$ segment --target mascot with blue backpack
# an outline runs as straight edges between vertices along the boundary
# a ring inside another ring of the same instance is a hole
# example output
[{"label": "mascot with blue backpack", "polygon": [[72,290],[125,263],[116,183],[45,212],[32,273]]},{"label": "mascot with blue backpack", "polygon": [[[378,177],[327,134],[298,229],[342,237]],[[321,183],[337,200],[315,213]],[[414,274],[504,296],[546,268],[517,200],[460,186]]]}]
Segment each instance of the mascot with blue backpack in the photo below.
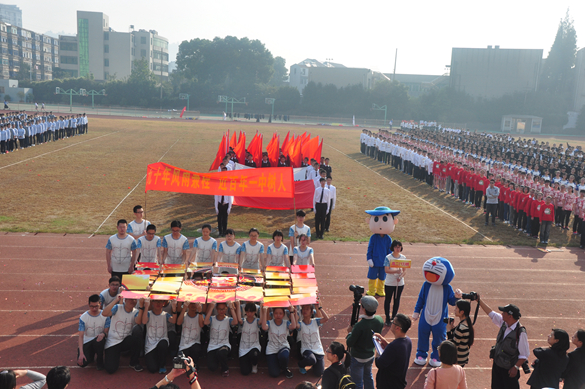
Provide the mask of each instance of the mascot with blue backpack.
[{"label": "mascot with blue backpack", "polygon": [[416,356],[414,362],[418,365],[425,365],[427,361],[429,346],[429,341],[431,333],[433,337],[431,358],[429,364],[435,368],[441,365],[439,357],[438,348],[442,341],[446,340],[446,323],[442,320],[448,317],[448,308],[447,304],[454,306],[458,300],[462,297],[462,292],[458,289],[454,291],[450,284],[456,274],[451,264],[447,259],[440,257],[433,257],[426,261],[423,266],[423,274],[425,281],[421,288],[412,319],[416,320],[420,318],[418,329],[418,343]]}]

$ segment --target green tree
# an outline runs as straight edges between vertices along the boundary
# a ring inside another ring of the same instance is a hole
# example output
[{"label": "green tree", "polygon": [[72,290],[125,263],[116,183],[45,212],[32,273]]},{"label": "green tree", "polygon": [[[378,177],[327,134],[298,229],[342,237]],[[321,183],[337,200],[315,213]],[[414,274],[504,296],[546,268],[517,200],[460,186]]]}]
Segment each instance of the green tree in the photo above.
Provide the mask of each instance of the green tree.
[{"label": "green tree", "polygon": [[274,58],[273,67],[273,74],[270,80],[270,84],[277,86],[282,86],[286,79],[288,74],[288,70],[286,67],[286,60],[279,56]]},{"label": "green tree", "polygon": [[31,76],[31,68],[29,64],[25,62],[21,62],[20,65],[19,70],[16,76],[16,79],[20,81],[29,80],[30,80]]},{"label": "green tree", "polygon": [[560,21],[555,39],[544,64],[539,91],[540,90],[555,94],[568,96],[572,95],[574,75],[572,70],[575,64],[577,48],[576,42],[577,38],[572,19],[571,20],[568,9],[565,18]]}]

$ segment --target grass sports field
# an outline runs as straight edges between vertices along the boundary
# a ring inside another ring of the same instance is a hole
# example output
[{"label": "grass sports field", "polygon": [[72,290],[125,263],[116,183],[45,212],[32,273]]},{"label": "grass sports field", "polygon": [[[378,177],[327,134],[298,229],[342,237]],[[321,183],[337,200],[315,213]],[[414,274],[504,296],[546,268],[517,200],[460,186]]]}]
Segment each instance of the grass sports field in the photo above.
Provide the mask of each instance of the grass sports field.
[{"label": "grass sports field", "polygon": [[[166,233],[172,220],[181,219],[186,236],[196,236],[201,225],[208,222],[215,226],[215,213],[212,196],[156,192],[149,192],[145,201],[144,187],[147,164],[159,161],[197,172],[206,172],[215,156],[222,135],[227,129],[246,132],[249,140],[257,129],[268,140],[275,130],[284,138],[288,130],[299,135],[306,131],[324,138],[323,156],[331,158],[333,183],[338,189],[338,204],[332,216],[331,232],[324,237],[331,240],[368,240],[370,232],[365,220],[364,210],[383,205],[400,210],[399,224],[392,237],[407,242],[506,244],[535,245],[533,241],[506,226],[484,227],[483,215],[387,167],[359,154],[359,128],[319,126],[313,127],[281,124],[224,122],[151,120],[94,117],[90,119],[89,134],[42,145],[0,156],[0,179],[2,183],[0,217],[0,230],[7,231],[103,234],[114,234],[116,220],[121,218],[132,219],[132,207],[137,204],[146,205],[146,218],[159,227],[159,233]],[[265,238],[276,229],[286,229],[294,223],[293,211],[268,211],[234,206],[228,223],[242,238],[250,227],[257,227]],[[560,245],[578,245],[578,239],[554,229],[550,241]],[[309,213],[306,223],[314,227],[314,213]],[[567,142],[559,139],[546,139],[552,143]]]}]

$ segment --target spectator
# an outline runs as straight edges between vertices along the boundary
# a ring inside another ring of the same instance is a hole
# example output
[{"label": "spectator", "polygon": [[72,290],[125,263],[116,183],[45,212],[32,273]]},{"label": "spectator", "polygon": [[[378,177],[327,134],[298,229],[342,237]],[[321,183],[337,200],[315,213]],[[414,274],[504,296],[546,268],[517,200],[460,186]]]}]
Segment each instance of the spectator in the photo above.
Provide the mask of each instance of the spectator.
[{"label": "spectator", "polygon": [[466,300],[460,300],[456,302],[455,312],[455,316],[460,319],[459,323],[455,327],[452,321],[448,323],[447,330],[448,328],[447,337],[457,346],[457,363],[463,367],[468,363],[469,351],[474,342],[474,331],[472,322],[469,316],[470,315],[471,303]]},{"label": "spectator", "polygon": [[581,389],[585,387],[585,349],[583,345],[585,341],[585,330],[580,329],[572,336],[572,342],[576,347],[576,349],[568,354],[569,360],[566,370],[562,375],[564,384],[563,389]]},{"label": "spectator", "polygon": [[21,389],[39,389],[43,387],[46,382],[46,378],[43,374],[29,370],[4,370],[0,372],[0,389],[15,389],[17,384],[17,379],[21,378],[26,376],[34,382],[24,385],[20,386]]},{"label": "spectator", "polygon": [[466,376],[463,367],[457,364],[458,356],[457,348],[454,343],[448,340],[444,340],[438,348],[441,367],[433,368],[428,374],[424,385],[424,389],[467,389]]},{"label": "spectator", "polygon": [[376,377],[376,389],[402,389],[406,387],[406,372],[407,374],[412,348],[412,343],[410,339],[406,334],[411,325],[411,320],[406,315],[398,313],[391,324],[390,330],[393,334],[395,339],[390,343],[379,334],[375,334],[374,337],[380,344],[384,352],[375,359],[378,370]]},{"label": "spectator", "polygon": [[347,374],[347,373],[342,361],[346,353],[345,347],[340,342],[332,342],[326,351],[326,358],[331,364],[323,373],[321,389],[338,389],[342,377]]},{"label": "spectator", "polygon": [[186,373],[189,380],[190,388],[193,389],[201,389],[198,380],[198,375],[192,359],[188,356],[188,361],[185,362],[185,369],[177,369],[173,368],[169,374],[168,374],[162,379],[153,387],[150,389],[176,389],[180,387],[172,383],[176,378]]},{"label": "spectator", "polygon": [[570,346],[569,336],[566,331],[559,329],[553,329],[549,335],[547,341],[550,347],[546,348],[536,348],[532,351],[537,358],[532,365],[534,369],[527,383],[532,389],[551,388],[559,389],[559,382],[563,373],[567,366],[569,359],[566,353]]},{"label": "spectator", "polygon": [[46,380],[48,389],[65,389],[69,385],[71,378],[70,371],[68,367],[64,366],[58,366],[53,368],[48,372]]},{"label": "spectator", "polygon": [[376,314],[378,303],[374,296],[364,296],[361,300],[361,305],[365,313],[358,322],[352,327],[348,327],[348,334],[346,340],[351,358],[350,374],[357,389],[374,389],[374,383],[371,370],[375,355],[372,333],[381,333],[384,325],[382,317]]}]

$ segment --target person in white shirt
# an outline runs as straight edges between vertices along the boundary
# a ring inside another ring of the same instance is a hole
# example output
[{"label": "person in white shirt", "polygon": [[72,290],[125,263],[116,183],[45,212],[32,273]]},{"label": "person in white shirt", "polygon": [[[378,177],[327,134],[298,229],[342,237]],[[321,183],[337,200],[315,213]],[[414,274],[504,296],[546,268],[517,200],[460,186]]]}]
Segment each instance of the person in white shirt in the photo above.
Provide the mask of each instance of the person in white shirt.
[{"label": "person in white shirt", "polygon": [[290,267],[290,264],[288,248],[282,242],[284,238],[282,231],[276,229],[272,236],[274,242],[268,246],[266,257],[266,266],[283,266]]},{"label": "person in white shirt", "polygon": [[146,235],[146,227],[151,223],[143,218],[144,211],[142,205],[136,205],[133,210],[135,216],[135,220],[134,220],[128,224],[127,233],[131,235],[135,240],[142,236]]},{"label": "person in white shirt", "polygon": [[314,257],[314,252],[312,248],[308,246],[308,238],[304,235],[299,236],[300,245],[294,248],[293,255],[293,265],[308,265],[315,266]]},{"label": "person in white shirt", "polygon": [[289,258],[292,262],[292,257],[294,248],[300,244],[299,237],[303,234],[307,236],[309,244],[311,240],[311,232],[310,227],[304,224],[304,222],[306,215],[303,210],[298,210],[296,213],[296,223],[292,226],[289,229],[290,246],[289,247]]},{"label": "person in white shirt", "polygon": [[233,201],[233,196],[215,195],[214,200],[215,208],[217,217],[219,237],[224,237],[226,233],[228,221],[228,216],[231,212]]},{"label": "person in white shirt", "polygon": [[214,238],[210,237],[211,229],[211,224],[204,224],[201,229],[202,233],[202,236],[195,239],[193,243],[193,252],[191,258],[189,262],[215,262],[216,258],[217,250],[217,242]]},{"label": "person in white shirt", "polygon": [[162,247],[161,238],[156,235],[156,227],[154,224],[150,224],[146,229],[146,235],[138,238],[137,243],[137,250],[138,262],[157,263],[162,264]]},{"label": "person in white shirt", "polygon": [[226,239],[225,241],[220,243],[218,250],[217,258],[217,262],[230,263],[238,263],[239,261],[240,249],[241,245],[235,241],[235,233],[233,229],[227,229],[225,233]]},{"label": "person in white shirt", "polygon": [[[216,307],[216,303],[209,303],[204,321],[204,324],[210,327],[209,343],[207,350],[207,361],[209,370],[216,371],[220,366],[223,377],[229,377],[228,356],[231,349],[231,345],[229,341],[229,334],[232,321],[238,317],[232,301],[227,303],[217,303],[216,316],[212,316],[213,309]],[[231,317],[226,316],[229,307]]]},{"label": "person in white shirt", "polygon": [[243,243],[240,248],[240,256],[239,267],[249,269],[259,269],[264,268],[264,245],[258,241],[259,233],[258,229],[254,228],[249,229],[249,240]]},{"label": "person in white shirt", "polygon": [[320,187],[315,190],[314,195],[313,204],[313,208],[315,211],[315,224],[317,239],[323,239],[326,215],[329,213],[330,203],[330,194],[329,189],[325,188],[326,180],[323,176],[320,180]]},{"label": "person in white shirt", "polygon": [[240,317],[239,322],[241,330],[241,335],[239,347],[239,362],[241,375],[248,376],[250,373],[257,374],[258,371],[257,366],[261,350],[261,346],[259,341],[260,335],[261,321],[256,315],[257,308],[255,302],[247,302],[244,309],[245,313],[245,318]]},{"label": "person in white shirt", "polygon": [[127,221],[121,218],[117,223],[117,227],[118,233],[109,237],[106,247],[106,259],[108,272],[113,276],[117,276],[121,279],[124,274],[132,274],[134,270],[134,266],[136,261],[136,243],[133,237],[127,234]]},{"label": "person in white shirt", "polygon": [[102,310],[113,301],[119,295],[120,291],[121,281],[118,276],[114,276],[109,279],[109,287],[101,292],[99,296],[100,298],[100,303]]},{"label": "person in white shirt", "polygon": [[[399,268],[394,268],[390,266],[392,261],[395,260],[406,259],[406,257],[401,253],[403,249],[402,243],[397,240],[392,241],[390,249],[391,253],[387,255],[384,261],[384,267],[387,275],[385,281],[385,292],[384,309],[386,317],[385,324],[386,326],[390,326],[393,318],[397,315],[399,308],[401,295],[405,285],[404,278],[407,269]],[[390,315],[390,305],[393,297],[394,299],[394,303],[392,311],[392,315]]]},{"label": "person in white shirt", "polygon": [[331,217],[332,210],[334,210],[336,203],[336,188],[332,183],[332,178],[330,175],[327,179],[327,181],[326,188],[329,189],[330,195],[330,205],[329,210],[326,216],[325,225],[325,232],[329,232],[330,227]]},{"label": "person in white shirt", "polygon": [[197,366],[199,358],[202,354],[201,335],[201,331],[204,326],[204,320],[205,316],[200,303],[191,303],[187,301],[183,303],[182,311],[179,314],[177,320],[177,325],[182,326],[181,337],[179,345],[179,351],[183,351],[186,357],[191,357],[196,367]]},{"label": "person in white shirt", "polygon": [[103,354],[107,336],[110,325],[110,319],[101,315],[100,302],[99,295],[95,294],[89,297],[89,310],[84,313],[80,316],[78,330],[78,345],[77,364],[81,367],[85,367],[96,359],[96,364],[98,371],[104,368]]},{"label": "person in white shirt", "polygon": [[180,221],[176,220],[171,222],[171,229],[172,233],[167,235],[163,238],[162,245],[163,249],[162,258],[163,263],[168,264],[186,264],[188,259],[187,252],[189,249],[189,243],[187,238],[181,234],[182,225]]}]

